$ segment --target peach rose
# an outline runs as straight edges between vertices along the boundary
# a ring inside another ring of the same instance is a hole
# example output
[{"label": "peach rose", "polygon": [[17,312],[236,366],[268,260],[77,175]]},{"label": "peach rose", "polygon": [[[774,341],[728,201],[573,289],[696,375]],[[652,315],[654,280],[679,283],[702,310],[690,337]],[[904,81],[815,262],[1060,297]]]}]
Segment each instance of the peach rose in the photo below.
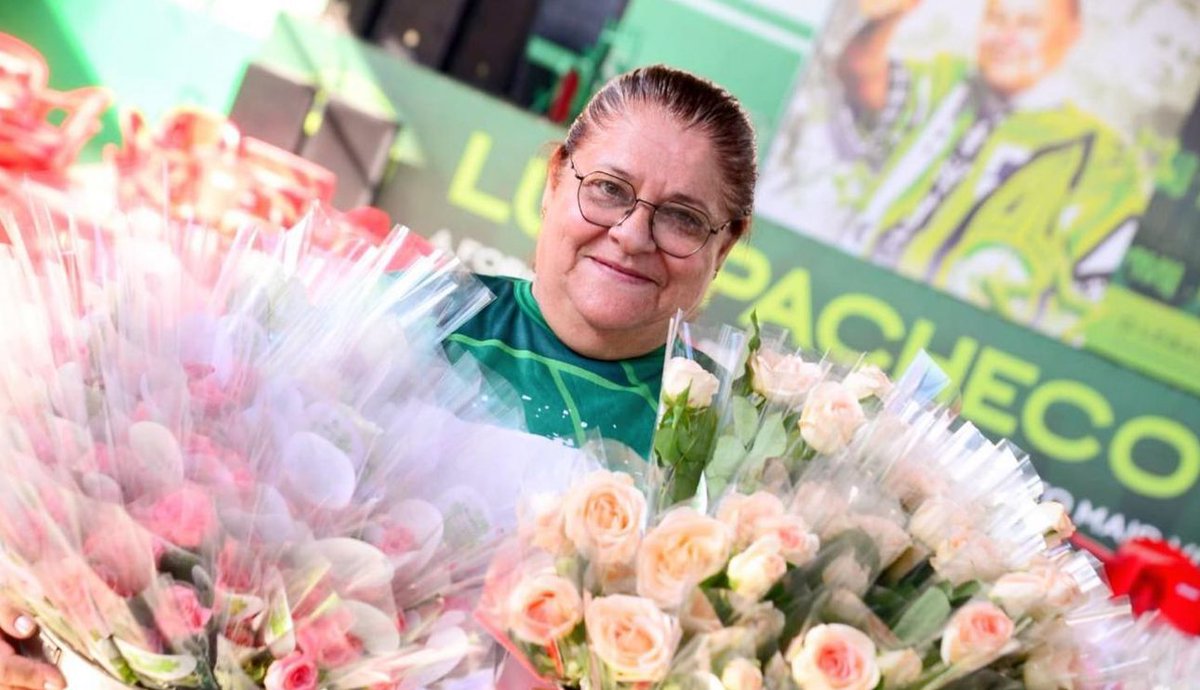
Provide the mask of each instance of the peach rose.
[{"label": "peach rose", "polygon": [[806,362],[798,355],[784,355],[775,352],[759,350],[749,362],[753,375],[753,390],[761,395],[769,402],[791,406],[800,403],[806,394],[822,378],[822,370],[818,364]]},{"label": "peach rose", "polygon": [[881,398],[891,390],[892,383],[885,373],[876,365],[864,365],[850,374],[843,380],[842,384],[858,401],[872,396]]},{"label": "peach rose", "polygon": [[627,595],[613,595],[594,599],[586,607],[585,621],[590,649],[609,669],[616,682],[657,682],[666,678],[681,637],[679,622],[662,611],[651,600]]},{"label": "peach rose", "polygon": [[728,564],[727,573],[732,589],[740,595],[752,600],[757,600],[764,596],[770,589],[786,572],[787,562],[781,554],[781,545],[778,538],[772,535],[765,535],[754,542],[749,548],[733,557]]},{"label": "peach rose", "polygon": [[809,394],[799,421],[799,426],[803,439],[813,448],[819,452],[829,454],[842,449],[849,443],[855,432],[866,420],[864,413],[855,396],[842,385],[834,382],[824,382],[816,386]]},{"label": "peach rose", "polygon": [[520,522],[521,537],[534,546],[541,549],[554,556],[564,556],[572,554],[573,547],[566,533],[562,501],[545,501],[532,507],[529,516]]},{"label": "peach rose", "polygon": [[764,683],[763,674],[756,663],[744,658],[736,658],[725,665],[720,678],[721,685],[727,690],[762,690]]},{"label": "peach rose", "polygon": [[593,472],[577,487],[568,492],[563,505],[563,520],[565,533],[583,557],[602,563],[617,563],[630,561],[637,551],[646,504],[644,496],[634,485],[632,477],[626,474],[603,471]]},{"label": "peach rose", "polygon": [[946,663],[978,668],[1005,653],[1014,634],[1014,623],[999,607],[987,601],[976,601],[964,605],[951,617],[943,634],[940,651],[942,660]]},{"label": "peach rose", "polygon": [[664,608],[674,608],[683,605],[690,588],[724,569],[729,559],[732,543],[732,532],[724,523],[686,507],[671,510],[659,525],[647,534],[640,548],[636,565],[638,594],[652,600]]},{"label": "peach rose", "polygon": [[885,653],[879,656],[877,662],[883,676],[884,688],[888,690],[895,688],[901,688],[914,682],[920,677],[923,669],[922,658],[912,649],[904,649]]},{"label": "peach rose", "polygon": [[818,536],[810,531],[804,519],[797,515],[766,516],[758,522],[755,534],[756,538],[771,535],[779,539],[782,557],[791,565],[802,566],[811,561],[818,551],[821,543]]},{"label": "peach rose", "polygon": [[1005,574],[995,581],[988,593],[989,598],[1000,606],[1014,619],[1019,619],[1034,610],[1045,600],[1047,593],[1047,580],[1038,574],[1024,571],[1018,571]]},{"label": "peach rose", "polygon": [[714,633],[725,629],[708,597],[699,589],[693,589],[687,601],[680,611],[680,621],[684,630],[690,633]]},{"label": "peach rose", "polygon": [[816,626],[806,633],[800,646],[792,661],[792,677],[803,690],[870,690],[876,687],[882,675],[876,663],[876,648],[872,640],[860,631],[850,626],[835,623]]},{"label": "peach rose", "polygon": [[750,495],[746,495],[734,492],[723,499],[717,513],[717,518],[731,528],[734,533],[734,548],[742,549],[749,545],[757,536],[760,524],[764,519],[783,515],[785,510],[781,500],[774,495],[764,491],[760,491]]},{"label": "peach rose", "polygon": [[536,645],[546,646],[568,635],[583,618],[583,606],[581,597],[573,583],[563,577],[547,572],[522,579],[509,597],[509,627],[517,638]]},{"label": "peach rose", "polygon": [[687,391],[687,407],[702,408],[710,406],[719,387],[719,380],[695,361],[682,357],[673,357],[665,365],[662,378],[661,391],[665,398],[677,398]]}]

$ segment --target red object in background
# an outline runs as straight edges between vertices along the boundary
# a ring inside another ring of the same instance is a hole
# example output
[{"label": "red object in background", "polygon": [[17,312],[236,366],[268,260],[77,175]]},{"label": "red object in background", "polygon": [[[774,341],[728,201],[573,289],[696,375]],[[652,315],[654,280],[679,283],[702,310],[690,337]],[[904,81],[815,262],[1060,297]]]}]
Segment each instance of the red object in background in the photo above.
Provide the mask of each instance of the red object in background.
[{"label": "red object in background", "polygon": [[63,92],[48,88],[49,71],[43,56],[31,46],[8,34],[0,33],[0,167],[14,172],[60,174],[73,163],[84,145],[99,129],[101,116],[111,102],[104,88],[90,87]]},{"label": "red object in background", "polygon": [[[337,179],[330,170],[266,142],[244,135],[226,116],[193,108],[179,108],[168,114],[154,131],[137,111],[122,117],[122,145],[106,147],[105,156],[116,171],[116,195],[122,207],[162,209],[171,220],[202,223],[232,233],[248,221],[287,229],[301,220],[315,205],[330,215],[334,224],[313,239],[328,248],[359,238],[377,245],[391,230],[391,220],[383,210],[365,206],[342,215],[331,208]],[[62,93],[48,88],[49,70],[44,57],[33,47],[8,34],[0,33],[0,203],[20,210],[32,194],[50,214],[70,214],[70,196],[76,191],[67,173],[85,143],[99,130],[100,117],[110,104],[107,90],[95,86]],[[431,244],[412,234],[392,263],[396,269],[434,251]],[[10,240],[0,227],[0,243]],[[22,188],[22,180],[31,180],[31,189]]]},{"label": "red object in background", "polygon": [[1179,630],[1194,635],[1200,635],[1200,568],[1181,551],[1160,540],[1137,538],[1124,543],[1105,562],[1106,572],[1115,595],[1128,595],[1135,613],[1139,615],[1147,611],[1156,610]]},{"label": "red object in background", "polygon": [[547,112],[547,118],[552,122],[561,124],[566,122],[571,112],[571,107],[580,86],[580,76],[578,72],[572,69],[562,79],[552,102]]}]

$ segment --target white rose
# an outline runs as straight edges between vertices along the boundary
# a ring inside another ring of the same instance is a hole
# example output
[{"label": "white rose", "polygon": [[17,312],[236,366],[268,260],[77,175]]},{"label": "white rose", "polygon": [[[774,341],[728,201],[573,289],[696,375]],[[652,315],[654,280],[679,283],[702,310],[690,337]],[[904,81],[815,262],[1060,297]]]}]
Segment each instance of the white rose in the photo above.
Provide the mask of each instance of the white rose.
[{"label": "white rose", "polygon": [[911,535],[929,549],[934,550],[960,527],[960,520],[956,517],[962,514],[956,506],[946,500],[935,498],[923,502],[909,519],[908,530]]},{"label": "white rose", "polygon": [[763,686],[763,675],[757,664],[745,658],[737,658],[726,664],[721,676],[721,683],[726,690],[761,690]]},{"label": "white rose", "polygon": [[980,668],[1001,656],[1009,650],[1015,627],[1013,621],[998,607],[990,602],[977,601],[966,604],[953,614],[944,631],[939,652],[944,663],[971,669]]},{"label": "white rose", "polygon": [[843,449],[850,441],[857,430],[866,420],[865,416],[857,398],[841,385],[834,382],[824,382],[816,386],[809,394],[800,417],[799,426],[803,439],[818,452],[829,454]]},{"label": "white rose", "polygon": [[658,609],[653,601],[623,594],[592,599],[586,610],[585,621],[589,645],[593,653],[608,666],[614,681],[634,683],[662,681],[666,676],[682,635],[679,625],[675,619]]},{"label": "white rose", "polygon": [[1008,570],[1008,559],[991,538],[979,532],[961,531],[939,544],[930,562],[936,572],[956,586],[964,584],[975,579],[987,581],[995,580]]},{"label": "white rose", "polygon": [[903,687],[916,681],[921,675],[923,669],[922,658],[912,649],[905,649],[885,653],[879,656],[877,663],[882,673],[885,690],[890,690]]},{"label": "white rose", "polygon": [[892,383],[885,373],[878,367],[874,365],[865,365],[854,371],[845,378],[842,383],[856,399],[861,400],[873,396],[879,398],[883,397],[892,389]]},{"label": "white rose", "polygon": [[804,690],[871,690],[877,686],[882,675],[876,661],[876,648],[871,639],[855,628],[841,624],[826,624],[814,627],[806,634],[791,663],[793,680]]},{"label": "white rose", "polygon": [[633,480],[629,475],[601,470],[591,474],[578,486],[569,491],[563,502],[563,527],[566,534],[584,557],[606,564],[628,562],[636,553],[640,540],[641,527],[646,508],[645,497],[634,485]]},{"label": "white rose", "polygon": [[789,406],[797,404],[803,400],[805,395],[822,378],[822,370],[818,364],[806,362],[798,355],[782,355],[776,352],[760,350],[751,360],[750,365],[753,376],[753,390],[763,396],[767,401]]},{"label": "white rose", "polygon": [[800,514],[810,525],[819,526],[828,521],[829,516],[834,515],[848,514],[850,510],[849,503],[846,496],[840,487],[828,482],[807,480],[800,483],[790,503],[790,510]]},{"label": "white rose", "polygon": [[840,555],[829,564],[822,573],[822,581],[827,587],[845,589],[858,595],[865,594],[871,583],[870,572],[858,561],[853,552],[845,552]]},{"label": "white rose", "polygon": [[1014,619],[1019,619],[1038,607],[1045,600],[1047,593],[1047,580],[1040,575],[1028,572],[1019,571],[1002,575],[992,586],[988,594],[989,598],[998,604]]},{"label": "white rose", "polygon": [[1053,546],[1070,537],[1075,533],[1075,527],[1064,506],[1060,503],[1053,501],[1039,503],[1034,514],[1034,519],[1043,533],[1047,535],[1048,542]]},{"label": "white rose", "polygon": [[898,558],[913,543],[909,532],[892,521],[882,517],[866,514],[853,514],[844,519],[834,521],[830,536],[851,529],[860,530],[870,538],[879,552],[881,568],[886,568]]},{"label": "white rose", "polygon": [[788,563],[797,566],[803,566],[810,562],[818,552],[821,543],[819,537],[810,531],[806,522],[800,516],[787,514],[763,517],[758,523],[754,538],[771,535],[779,539],[781,547],[781,554]]},{"label": "white rose", "polygon": [[1077,687],[1076,680],[1081,674],[1080,661],[1074,650],[1061,648],[1054,646],[1038,646],[1026,661],[1023,671],[1023,680],[1028,690],[1072,690]]},{"label": "white rose", "polygon": [[690,508],[676,508],[669,512],[660,524],[646,535],[637,556],[637,590],[639,595],[650,599],[665,608],[675,608],[683,604],[691,588],[723,570],[729,558],[732,544],[732,532],[726,525],[714,518],[701,514]]},{"label": "white rose", "polygon": [[665,365],[662,378],[662,393],[669,398],[677,398],[686,391],[688,392],[687,405],[694,408],[708,407],[712,402],[719,385],[719,380],[693,360],[682,357],[673,357]]},{"label": "white rose", "polygon": [[783,515],[785,510],[781,500],[774,495],[764,491],[760,491],[748,496],[734,492],[724,498],[715,516],[734,531],[734,548],[741,549],[749,545],[758,535],[760,525],[765,519]]},{"label": "white rose", "polygon": [[758,539],[747,549],[732,558],[726,570],[732,589],[740,595],[756,601],[766,594],[775,583],[786,572],[787,562],[781,554],[781,545],[777,536],[767,535]]},{"label": "white rose", "polygon": [[1042,578],[1045,584],[1046,594],[1044,604],[1056,611],[1064,611],[1073,607],[1081,601],[1084,596],[1079,583],[1073,575],[1056,564],[1048,561],[1038,560],[1029,567],[1029,572]]},{"label": "white rose", "polygon": [[509,596],[509,627],[517,638],[536,645],[545,646],[565,637],[576,627],[583,617],[583,606],[581,598],[573,583],[553,573],[542,573],[523,579]]}]

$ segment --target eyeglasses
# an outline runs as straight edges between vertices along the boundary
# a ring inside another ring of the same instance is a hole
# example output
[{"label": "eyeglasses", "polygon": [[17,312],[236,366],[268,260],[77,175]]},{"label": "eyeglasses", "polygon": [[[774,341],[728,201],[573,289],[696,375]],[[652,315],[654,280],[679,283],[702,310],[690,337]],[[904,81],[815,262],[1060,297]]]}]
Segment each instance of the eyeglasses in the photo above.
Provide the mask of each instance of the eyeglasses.
[{"label": "eyeglasses", "polygon": [[633,213],[639,203],[648,205],[653,211],[650,223],[651,236],[660,251],[677,258],[687,258],[697,253],[705,246],[709,239],[731,223],[733,218],[717,227],[713,225],[708,215],[699,209],[677,202],[654,204],[637,197],[633,185],[626,180],[604,172],[597,171],[581,175],[569,154],[569,161],[573,172],[579,183],[577,200],[580,212],[584,219],[598,226],[611,227],[621,224]]}]

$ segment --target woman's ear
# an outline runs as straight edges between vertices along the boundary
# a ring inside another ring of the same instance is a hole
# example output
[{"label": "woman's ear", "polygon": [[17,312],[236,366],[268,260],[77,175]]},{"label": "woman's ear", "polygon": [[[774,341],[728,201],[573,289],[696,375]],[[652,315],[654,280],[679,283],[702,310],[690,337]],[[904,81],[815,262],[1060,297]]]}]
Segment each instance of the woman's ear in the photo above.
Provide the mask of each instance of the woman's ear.
[{"label": "woman's ear", "polygon": [[[566,153],[565,146],[559,142],[555,147],[548,159],[547,164],[547,174],[545,188],[552,189],[557,186],[564,162],[566,159]],[[543,198],[543,207],[545,202],[545,198]]]},{"label": "woman's ear", "polygon": [[719,234],[720,242],[717,258],[717,272],[722,267],[728,255],[737,241],[746,235],[750,222],[750,217],[744,217],[731,222],[729,232]]}]

